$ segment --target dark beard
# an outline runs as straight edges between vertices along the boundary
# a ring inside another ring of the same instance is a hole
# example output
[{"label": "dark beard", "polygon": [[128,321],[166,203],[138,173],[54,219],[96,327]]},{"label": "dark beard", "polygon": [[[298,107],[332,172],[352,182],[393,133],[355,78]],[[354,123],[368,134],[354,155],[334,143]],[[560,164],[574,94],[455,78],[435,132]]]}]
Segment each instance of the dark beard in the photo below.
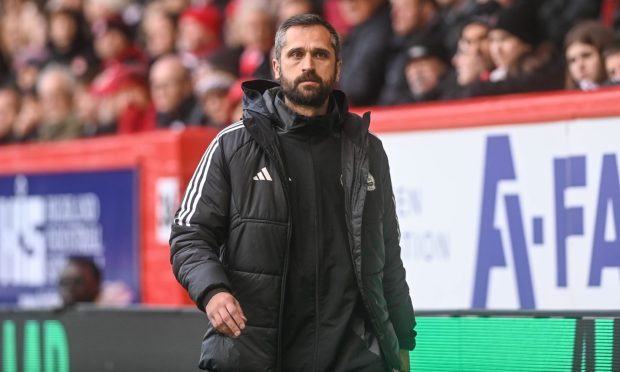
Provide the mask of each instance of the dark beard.
[{"label": "dark beard", "polygon": [[[281,80],[282,91],[285,97],[295,105],[307,107],[318,108],[322,106],[329,96],[333,88],[333,79],[326,82],[321,79],[314,71],[307,71],[292,82],[282,76],[280,80]],[[313,87],[311,90],[302,90],[298,88],[300,84],[309,81],[319,83],[318,89]]]}]

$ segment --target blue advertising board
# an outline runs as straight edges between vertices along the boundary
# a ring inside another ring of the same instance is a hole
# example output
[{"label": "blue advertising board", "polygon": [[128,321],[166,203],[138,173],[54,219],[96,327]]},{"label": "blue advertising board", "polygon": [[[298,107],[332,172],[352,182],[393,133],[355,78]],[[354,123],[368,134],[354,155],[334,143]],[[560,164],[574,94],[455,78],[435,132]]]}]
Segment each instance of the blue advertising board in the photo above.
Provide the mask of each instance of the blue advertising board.
[{"label": "blue advertising board", "polygon": [[27,308],[53,306],[59,303],[57,292],[58,277],[69,256],[92,257],[102,270],[104,287],[114,288],[128,302],[137,302],[139,298],[138,246],[138,175],[134,169],[100,171],[0,176],[0,304]]}]

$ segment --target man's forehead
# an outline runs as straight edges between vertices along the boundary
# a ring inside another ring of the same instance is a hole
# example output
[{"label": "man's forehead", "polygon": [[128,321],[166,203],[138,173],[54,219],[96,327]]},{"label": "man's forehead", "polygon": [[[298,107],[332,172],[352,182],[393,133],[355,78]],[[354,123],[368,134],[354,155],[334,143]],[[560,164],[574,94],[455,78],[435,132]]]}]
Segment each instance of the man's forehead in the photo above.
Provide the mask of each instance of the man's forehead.
[{"label": "man's forehead", "polygon": [[332,49],[331,44],[331,40],[329,31],[320,25],[314,25],[312,26],[294,26],[288,29],[285,35],[284,42],[284,48],[287,49],[310,46],[311,47],[319,47]]}]

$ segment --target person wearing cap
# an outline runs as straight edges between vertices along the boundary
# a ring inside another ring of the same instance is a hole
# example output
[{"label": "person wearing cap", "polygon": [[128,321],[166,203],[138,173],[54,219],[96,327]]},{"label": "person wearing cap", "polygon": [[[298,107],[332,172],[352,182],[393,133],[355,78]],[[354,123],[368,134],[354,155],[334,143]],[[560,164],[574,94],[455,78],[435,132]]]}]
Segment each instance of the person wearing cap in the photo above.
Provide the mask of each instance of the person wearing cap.
[{"label": "person wearing cap", "polygon": [[235,76],[224,72],[215,72],[205,77],[197,82],[195,90],[207,118],[207,126],[222,128],[230,123],[229,118],[229,112],[230,110],[228,98],[228,92],[235,81]]},{"label": "person wearing cap", "polygon": [[385,81],[380,93],[377,104],[382,105],[393,105],[403,101],[403,97],[408,97],[409,89],[404,75],[405,67],[409,59],[408,50],[411,45],[426,40],[444,40],[445,28],[437,7],[437,3],[433,0],[390,0],[393,35],[389,41],[388,61],[384,72],[385,76]]},{"label": "person wearing cap", "polygon": [[176,43],[177,48],[186,67],[193,69],[198,65],[199,61],[207,56],[221,46],[221,26],[222,20],[218,10],[212,5],[205,7],[191,7],[187,9],[180,15]]},{"label": "person wearing cap", "polygon": [[155,128],[155,111],[150,99],[146,78],[139,68],[117,64],[108,68],[92,82],[88,93],[99,101],[96,105],[97,115],[96,122],[85,128],[84,135],[89,136],[108,134],[122,134],[142,132],[151,130]]},{"label": "person wearing cap", "polygon": [[445,91],[449,91],[454,83],[454,75],[450,67],[448,53],[442,43],[434,43],[426,41],[412,45],[408,51],[409,59],[405,68],[405,75],[409,90],[409,102],[422,102],[436,100],[441,98]]}]

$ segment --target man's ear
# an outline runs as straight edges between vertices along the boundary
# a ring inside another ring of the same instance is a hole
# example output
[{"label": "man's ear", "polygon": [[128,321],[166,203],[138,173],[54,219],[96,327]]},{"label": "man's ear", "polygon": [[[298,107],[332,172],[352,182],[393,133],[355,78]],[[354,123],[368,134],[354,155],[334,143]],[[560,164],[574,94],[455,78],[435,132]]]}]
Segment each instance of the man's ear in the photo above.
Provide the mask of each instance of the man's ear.
[{"label": "man's ear", "polygon": [[336,82],[339,82],[340,78],[341,70],[342,60],[338,60],[336,64]]},{"label": "man's ear", "polygon": [[280,72],[280,65],[277,59],[273,58],[272,61],[272,67],[274,75],[275,80],[279,80],[280,78],[281,73]]}]

